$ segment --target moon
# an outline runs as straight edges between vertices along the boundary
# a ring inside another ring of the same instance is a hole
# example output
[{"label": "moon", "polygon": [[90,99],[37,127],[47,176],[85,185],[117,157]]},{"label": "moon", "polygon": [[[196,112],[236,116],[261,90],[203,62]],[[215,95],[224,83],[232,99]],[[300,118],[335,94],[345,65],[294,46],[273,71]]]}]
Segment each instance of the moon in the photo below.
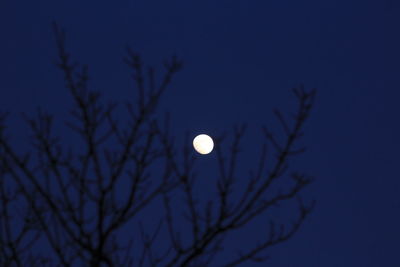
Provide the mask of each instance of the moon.
[{"label": "moon", "polygon": [[211,137],[205,134],[199,134],[201,135],[197,135],[193,140],[193,146],[195,150],[199,153],[203,155],[208,154],[212,151],[214,147],[214,143]]}]

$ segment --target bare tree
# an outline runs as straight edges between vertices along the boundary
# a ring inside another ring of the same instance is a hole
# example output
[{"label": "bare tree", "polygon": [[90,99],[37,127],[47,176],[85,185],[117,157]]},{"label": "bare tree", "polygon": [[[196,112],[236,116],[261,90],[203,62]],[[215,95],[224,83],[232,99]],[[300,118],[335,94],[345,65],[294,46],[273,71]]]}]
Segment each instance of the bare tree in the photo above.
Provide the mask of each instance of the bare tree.
[{"label": "bare tree", "polygon": [[[298,139],[302,136],[302,128],[312,108],[315,90],[307,92],[303,88],[292,89],[298,101],[298,111],[289,121],[276,109],[275,114],[285,133],[280,142],[267,128],[263,128],[267,145],[263,146],[254,169],[246,179],[246,187],[236,188],[239,167],[240,146],[245,130],[244,126],[235,127],[227,145],[226,136],[216,138],[216,157],[218,161],[215,183],[211,185],[215,194],[211,198],[196,192],[195,156],[187,141],[181,149],[177,147],[170,132],[168,115],[161,120],[157,114],[157,107],[160,99],[182,66],[182,62],[175,57],[164,63],[165,72],[160,82],[153,68],[146,68],[138,54],[128,48],[125,62],[132,71],[137,97],[135,102],[126,104],[127,120],[122,124],[117,119],[117,104],[103,102],[99,92],[88,88],[88,68],[72,62],[65,46],[65,32],[54,23],[54,29],[58,51],[58,67],[62,70],[67,88],[73,100],[70,119],[65,124],[71,132],[79,136],[81,142],[76,148],[70,145],[54,133],[53,116],[39,109],[36,116],[24,116],[32,132],[30,150],[21,151],[14,146],[6,131],[6,113],[0,115],[0,266],[213,266],[228,236],[235,231],[244,228],[267,211],[282,202],[298,202],[297,214],[291,224],[280,223],[272,219],[266,222],[269,226],[264,237],[254,244],[248,244],[246,250],[231,254],[220,266],[236,266],[249,261],[262,261],[266,259],[263,254],[269,248],[290,239],[298,230],[314,205],[304,205],[299,193],[313,180],[306,175],[296,172],[289,172],[288,159],[304,151],[296,148]],[[155,207],[159,213],[150,221],[143,221],[142,213]],[[277,191],[275,185],[285,180],[284,187]],[[175,195],[184,195],[184,201],[175,199]]]}]

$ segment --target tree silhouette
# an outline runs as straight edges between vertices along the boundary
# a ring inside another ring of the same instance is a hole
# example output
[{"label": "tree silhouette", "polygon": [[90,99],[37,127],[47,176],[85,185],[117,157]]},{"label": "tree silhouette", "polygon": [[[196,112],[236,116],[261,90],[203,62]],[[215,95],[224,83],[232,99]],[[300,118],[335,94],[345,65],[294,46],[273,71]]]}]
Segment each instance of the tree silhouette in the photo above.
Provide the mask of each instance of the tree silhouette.
[{"label": "tree silhouette", "polygon": [[[298,109],[292,120],[288,120],[276,109],[275,114],[286,133],[281,142],[266,128],[262,128],[269,146],[263,146],[254,170],[246,179],[246,187],[235,188],[240,152],[240,145],[246,126],[235,127],[232,134],[217,137],[215,150],[218,166],[215,183],[211,184],[213,195],[200,194],[196,191],[195,156],[187,138],[183,148],[177,148],[169,129],[169,117],[158,116],[157,107],[161,98],[182,66],[181,60],[174,57],[164,63],[165,73],[159,82],[153,68],[146,68],[138,54],[128,48],[125,62],[132,71],[137,97],[134,103],[126,103],[127,121],[119,122],[116,113],[119,106],[113,103],[105,103],[98,92],[88,88],[88,68],[72,62],[65,46],[65,32],[54,23],[54,30],[58,52],[58,66],[64,75],[65,83],[74,103],[66,125],[71,133],[79,135],[80,142],[75,148],[54,133],[53,118],[49,113],[39,109],[35,116],[23,116],[31,130],[31,149],[19,152],[6,132],[6,113],[1,113],[0,120],[0,266],[214,266],[215,259],[224,247],[227,237],[236,230],[244,228],[265,212],[283,202],[297,202],[297,215],[291,224],[281,223],[271,219],[266,224],[265,236],[253,244],[246,244],[247,249],[224,258],[220,266],[236,266],[249,261],[262,261],[266,259],[262,254],[269,248],[290,239],[298,230],[314,205],[304,205],[299,193],[313,180],[306,175],[296,172],[288,173],[288,159],[304,151],[295,148],[298,139],[302,136],[302,127],[312,108],[315,90],[307,92],[303,88],[292,89],[298,101]],[[158,214],[144,224],[141,218],[143,211],[155,208]],[[278,191],[275,186],[281,181],[287,181]],[[183,195],[184,202],[175,199],[176,195]],[[231,141],[226,145],[228,135]],[[266,154],[274,154],[272,159]]]}]

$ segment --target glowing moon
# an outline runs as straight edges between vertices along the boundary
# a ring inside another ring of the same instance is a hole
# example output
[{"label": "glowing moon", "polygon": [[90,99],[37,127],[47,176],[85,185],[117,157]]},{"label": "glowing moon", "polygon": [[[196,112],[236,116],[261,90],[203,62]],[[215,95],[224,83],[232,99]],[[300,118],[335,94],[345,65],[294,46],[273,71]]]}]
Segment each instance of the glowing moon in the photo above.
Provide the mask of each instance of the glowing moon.
[{"label": "glowing moon", "polygon": [[201,154],[208,154],[213,150],[214,144],[214,143],[211,137],[205,134],[201,134],[197,136],[196,136],[193,141],[193,146],[196,151]]}]

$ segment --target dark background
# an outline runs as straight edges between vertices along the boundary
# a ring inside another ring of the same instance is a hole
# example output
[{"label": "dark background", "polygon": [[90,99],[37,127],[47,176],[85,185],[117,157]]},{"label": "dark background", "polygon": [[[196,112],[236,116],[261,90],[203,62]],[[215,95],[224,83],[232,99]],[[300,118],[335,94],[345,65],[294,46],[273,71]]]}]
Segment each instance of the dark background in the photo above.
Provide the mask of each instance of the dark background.
[{"label": "dark background", "polygon": [[[235,123],[248,122],[249,128],[243,147],[247,156],[242,159],[244,167],[253,163],[253,153],[261,143],[261,135],[257,129],[262,125],[274,125],[272,111],[275,106],[288,111],[296,106],[289,89],[303,83],[305,87],[319,89],[316,106],[305,128],[306,135],[303,142],[308,148],[307,153],[294,165],[318,178],[303,195],[317,200],[316,209],[299,232],[291,241],[271,250],[270,266],[400,266],[399,252],[400,226],[399,123],[400,71],[399,2],[394,0],[356,1],[346,0],[282,0],[278,1],[220,0],[185,1],[181,0],[61,1],[31,1],[1,0],[0,8],[0,108],[12,112],[9,126],[15,140],[24,140],[23,126],[17,115],[22,111],[29,112],[41,105],[63,119],[70,104],[60,71],[55,68],[56,52],[50,21],[57,20],[67,31],[67,45],[75,59],[90,65],[91,87],[100,90],[106,98],[119,101],[133,98],[134,94],[128,68],[121,62],[125,45],[129,44],[142,55],[145,61],[156,66],[170,55],[177,54],[185,61],[185,69],[177,75],[172,88],[164,98],[162,109],[171,111],[175,134],[179,139],[187,129],[193,133],[207,132],[211,135],[227,130]],[[213,161],[216,157],[212,154],[200,160]]]}]

